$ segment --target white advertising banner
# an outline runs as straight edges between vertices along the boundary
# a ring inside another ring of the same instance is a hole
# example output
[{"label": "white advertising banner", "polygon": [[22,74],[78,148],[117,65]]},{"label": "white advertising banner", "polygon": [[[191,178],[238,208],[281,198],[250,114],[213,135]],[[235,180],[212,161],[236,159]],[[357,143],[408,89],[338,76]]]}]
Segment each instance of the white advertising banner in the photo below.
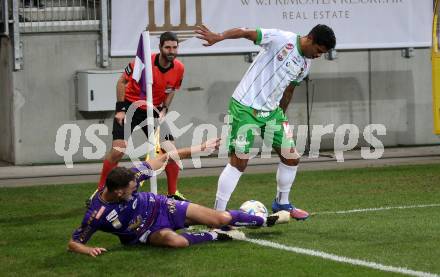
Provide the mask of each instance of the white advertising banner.
[{"label": "white advertising banner", "polygon": [[317,24],[326,24],[334,29],[337,40],[336,49],[400,48],[405,47],[431,47],[431,35],[433,11],[433,0],[427,0],[124,0],[112,2],[112,29],[111,52],[112,56],[134,56],[136,51],[140,33],[147,27],[152,35],[151,42],[153,51],[157,51],[159,42],[157,35],[165,31],[175,31],[182,40],[179,49],[180,54],[249,52],[258,51],[258,47],[246,40],[227,40],[210,47],[204,47],[201,41],[194,37],[193,31],[196,25],[204,24],[214,31],[220,32],[233,27],[264,28],[276,28],[294,32],[303,35],[307,34],[310,29]]}]

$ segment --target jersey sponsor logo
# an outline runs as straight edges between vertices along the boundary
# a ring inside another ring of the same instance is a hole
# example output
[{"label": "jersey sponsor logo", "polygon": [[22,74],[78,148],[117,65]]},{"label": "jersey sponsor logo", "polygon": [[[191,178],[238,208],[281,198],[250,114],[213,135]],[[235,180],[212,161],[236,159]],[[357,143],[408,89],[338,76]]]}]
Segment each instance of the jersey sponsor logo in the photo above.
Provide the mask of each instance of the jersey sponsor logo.
[{"label": "jersey sponsor logo", "polygon": [[305,67],[304,69],[305,64],[304,61],[302,61],[296,57],[293,57],[286,62],[285,65],[288,69],[286,73],[289,75],[291,80],[295,80],[300,79],[302,78],[305,72]]},{"label": "jersey sponsor logo", "polygon": [[294,46],[292,43],[289,43],[284,47],[288,50],[292,50]]},{"label": "jersey sponsor logo", "polygon": [[112,221],[116,218],[118,217],[117,211],[114,208],[106,217],[107,221],[111,222]]}]

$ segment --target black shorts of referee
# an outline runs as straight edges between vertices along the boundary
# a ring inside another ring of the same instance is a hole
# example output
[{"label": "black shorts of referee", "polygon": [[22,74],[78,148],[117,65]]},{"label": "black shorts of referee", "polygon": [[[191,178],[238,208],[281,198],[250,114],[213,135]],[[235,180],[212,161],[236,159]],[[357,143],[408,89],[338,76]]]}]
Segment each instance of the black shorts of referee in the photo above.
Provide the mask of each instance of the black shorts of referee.
[{"label": "black shorts of referee", "polygon": [[[148,127],[146,123],[147,115],[146,111],[140,108],[137,108],[134,113],[131,122],[130,134],[132,133],[135,127],[141,125],[142,122],[144,125],[142,128],[142,130],[148,139]],[[124,130],[125,122],[123,122],[121,126],[117,121],[114,117],[112,134],[113,136],[113,140],[127,140],[124,137]],[[174,141],[174,137],[172,135],[166,122],[162,122],[160,126],[161,126],[161,141],[164,140]],[[153,111],[154,117],[156,120],[159,116],[155,108]],[[156,107],[159,112],[162,110],[162,107]],[[131,102],[126,102],[126,106],[130,106]],[[128,121],[127,117],[125,121]]]}]

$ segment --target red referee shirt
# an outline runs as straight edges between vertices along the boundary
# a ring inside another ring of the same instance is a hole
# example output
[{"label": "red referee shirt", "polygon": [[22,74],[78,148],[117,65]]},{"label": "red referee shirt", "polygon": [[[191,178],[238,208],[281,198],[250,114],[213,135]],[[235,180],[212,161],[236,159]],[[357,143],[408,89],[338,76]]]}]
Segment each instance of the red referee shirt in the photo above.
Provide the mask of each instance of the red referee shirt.
[{"label": "red referee shirt", "polygon": [[[183,80],[184,70],[184,64],[177,59],[174,59],[169,68],[162,68],[159,63],[159,53],[151,54],[152,63],[153,81],[152,89],[153,101],[153,105],[157,107],[162,105],[166,98],[168,93],[170,93],[179,89]],[[134,59],[127,66],[123,75],[127,83],[125,91],[125,101],[134,102],[140,100],[145,100],[145,96],[141,97],[141,90],[137,81],[132,78],[132,76],[134,65]],[[140,108],[145,109],[144,104]]]}]

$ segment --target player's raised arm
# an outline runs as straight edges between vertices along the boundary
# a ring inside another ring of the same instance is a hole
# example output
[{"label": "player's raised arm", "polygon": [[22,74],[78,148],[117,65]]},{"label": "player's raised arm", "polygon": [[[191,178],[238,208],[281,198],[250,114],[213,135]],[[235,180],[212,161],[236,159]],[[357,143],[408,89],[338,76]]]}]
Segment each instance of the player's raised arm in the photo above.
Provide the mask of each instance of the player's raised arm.
[{"label": "player's raised arm", "polygon": [[68,250],[73,252],[82,254],[89,255],[93,257],[95,257],[102,254],[102,253],[108,251],[104,248],[98,247],[90,247],[86,245],[75,241],[71,239],[68,244]]},{"label": "player's raised arm", "polygon": [[257,40],[257,31],[253,29],[241,28],[235,28],[227,30],[221,33],[214,33],[208,28],[204,25],[197,26],[197,29],[194,31],[198,34],[196,37],[207,42],[202,45],[206,46],[210,46],[216,43],[226,39],[234,39],[245,38],[254,42],[254,44]]}]

